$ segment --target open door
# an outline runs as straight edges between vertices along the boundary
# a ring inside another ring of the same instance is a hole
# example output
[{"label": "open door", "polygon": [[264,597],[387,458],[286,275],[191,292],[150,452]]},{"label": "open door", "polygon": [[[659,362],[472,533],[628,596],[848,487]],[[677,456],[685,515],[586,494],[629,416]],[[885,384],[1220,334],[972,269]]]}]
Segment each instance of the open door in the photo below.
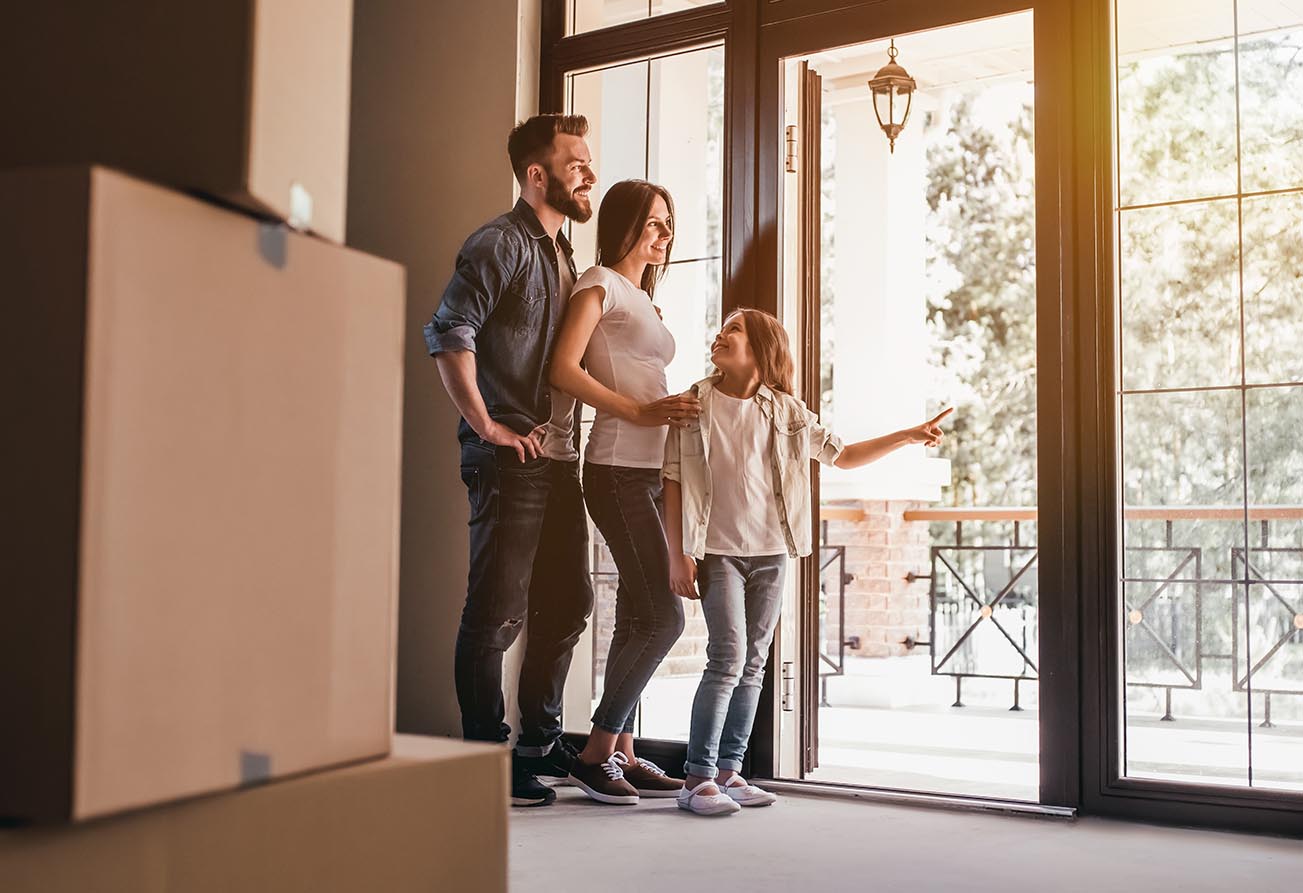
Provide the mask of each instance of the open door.
[{"label": "open door", "polygon": [[[823,48],[784,60],[784,108],[788,130],[783,233],[783,315],[798,354],[799,396],[848,444],[917,424],[948,406],[956,407],[942,448],[905,447],[859,469],[812,469],[812,554],[795,569],[791,632],[778,664],[791,670],[793,751],[778,771],[787,778],[916,793],[1036,802],[1039,794],[1039,623],[1036,402],[1036,316],[1033,19],[1030,11],[917,31],[879,21],[859,44],[839,30]],[[915,82],[904,124],[876,106],[869,82],[894,63]]]}]

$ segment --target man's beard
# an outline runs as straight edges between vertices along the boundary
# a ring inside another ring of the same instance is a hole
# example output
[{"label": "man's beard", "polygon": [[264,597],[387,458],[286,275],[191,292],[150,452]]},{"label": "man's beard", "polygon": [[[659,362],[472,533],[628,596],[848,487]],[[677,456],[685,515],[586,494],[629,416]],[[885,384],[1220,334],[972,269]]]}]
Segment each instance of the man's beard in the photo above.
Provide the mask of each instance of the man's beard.
[{"label": "man's beard", "polygon": [[592,214],[591,204],[582,203],[571,192],[567,192],[559,180],[549,172],[545,196],[546,203],[570,219],[580,223],[585,223],[591,218]]}]

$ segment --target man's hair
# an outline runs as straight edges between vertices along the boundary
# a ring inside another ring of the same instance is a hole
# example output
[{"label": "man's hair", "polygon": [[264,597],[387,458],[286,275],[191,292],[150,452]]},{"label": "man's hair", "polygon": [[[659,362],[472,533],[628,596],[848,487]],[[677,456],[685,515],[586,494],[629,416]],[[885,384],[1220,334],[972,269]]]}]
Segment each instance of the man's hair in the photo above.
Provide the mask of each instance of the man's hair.
[{"label": "man's hair", "polygon": [[[623,260],[636,246],[642,234],[654,200],[659,195],[664,201],[672,224],[674,217],[674,204],[669,192],[662,186],[638,178],[618,182],[609,188],[602,200],[598,217],[596,263],[609,268]],[[649,264],[645,267],[640,285],[653,298],[656,285],[668,268],[673,241],[672,235],[666,250],[664,263],[657,265]]]},{"label": "man's hair", "polygon": [[509,134],[507,148],[513,171],[518,181],[523,185],[527,168],[532,164],[543,162],[550,158],[556,134],[565,134],[582,137],[587,135],[589,125],[584,115],[541,114],[530,118],[518,124]]},{"label": "man's hair", "polygon": [[753,308],[738,308],[729,314],[725,321],[726,325],[733,317],[740,317],[762,381],[769,389],[793,395],[794,362],[790,351],[788,336],[780,321],[769,313]]}]

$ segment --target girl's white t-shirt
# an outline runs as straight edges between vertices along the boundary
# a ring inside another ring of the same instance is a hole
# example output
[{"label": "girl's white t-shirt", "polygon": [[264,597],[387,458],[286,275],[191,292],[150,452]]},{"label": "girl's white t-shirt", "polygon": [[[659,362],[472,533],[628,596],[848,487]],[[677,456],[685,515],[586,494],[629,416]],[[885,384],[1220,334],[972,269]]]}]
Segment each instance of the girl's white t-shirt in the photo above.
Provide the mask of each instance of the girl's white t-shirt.
[{"label": "girl's white t-shirt", "polygon": [[[609,389],[641,404],[667,397],[666,368],[676,355],[674,338],[657,313],[648,294],[618,273],[606,267],[594,266],[581,275],[575,286],[575,291],[595,286],[603,287],[602,314],[586,348],[584,362],[588,374]],[[586,461],[604,465],[638,468],[662,468],[667,429],[663,426],[651,427],[635,425],[599,409],[596,413],[585,452]]]},{"label": "girl's white t-shirt", "polygon": [[772,425],[754,398],[740,399],[729,396],[716,389],[711,396],[708,464],[712,489],[712,500],[707,527],[705,551],[711,554],[740,557],[786,554],[788,550],[778,513],[774,491],[771,455]]}]

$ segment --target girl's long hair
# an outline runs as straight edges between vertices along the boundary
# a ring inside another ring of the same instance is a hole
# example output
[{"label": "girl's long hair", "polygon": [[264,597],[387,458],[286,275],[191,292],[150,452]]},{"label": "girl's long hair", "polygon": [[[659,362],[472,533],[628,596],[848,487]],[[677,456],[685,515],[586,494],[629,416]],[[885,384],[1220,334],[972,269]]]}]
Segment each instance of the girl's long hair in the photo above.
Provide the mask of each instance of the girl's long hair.
[{"label": "girl's long hair", "polygon": [[793,396],[794,361],[790,352],[788,334],[777,318],[767,312],[752,308],[740,308],[733,311],[725,320],[725,325],[734,317],[740,317],[763,384],[773,390]]},{"label": "girl's long hair", "polygon": [[[674,205],[668,189],[641,179],[630,179],[617,182],[608,189],[601,203],[598,216],[596,263],[602,266],[611,267],[623,260],[638,243],[655,197],[659,195],[665,202],[671,224],[674,218]],[[641,288],[653,297],[656,284],[668,269],[673,241],[673,235],[667,247],[664,264],[647,264],[642,276]]]}]

